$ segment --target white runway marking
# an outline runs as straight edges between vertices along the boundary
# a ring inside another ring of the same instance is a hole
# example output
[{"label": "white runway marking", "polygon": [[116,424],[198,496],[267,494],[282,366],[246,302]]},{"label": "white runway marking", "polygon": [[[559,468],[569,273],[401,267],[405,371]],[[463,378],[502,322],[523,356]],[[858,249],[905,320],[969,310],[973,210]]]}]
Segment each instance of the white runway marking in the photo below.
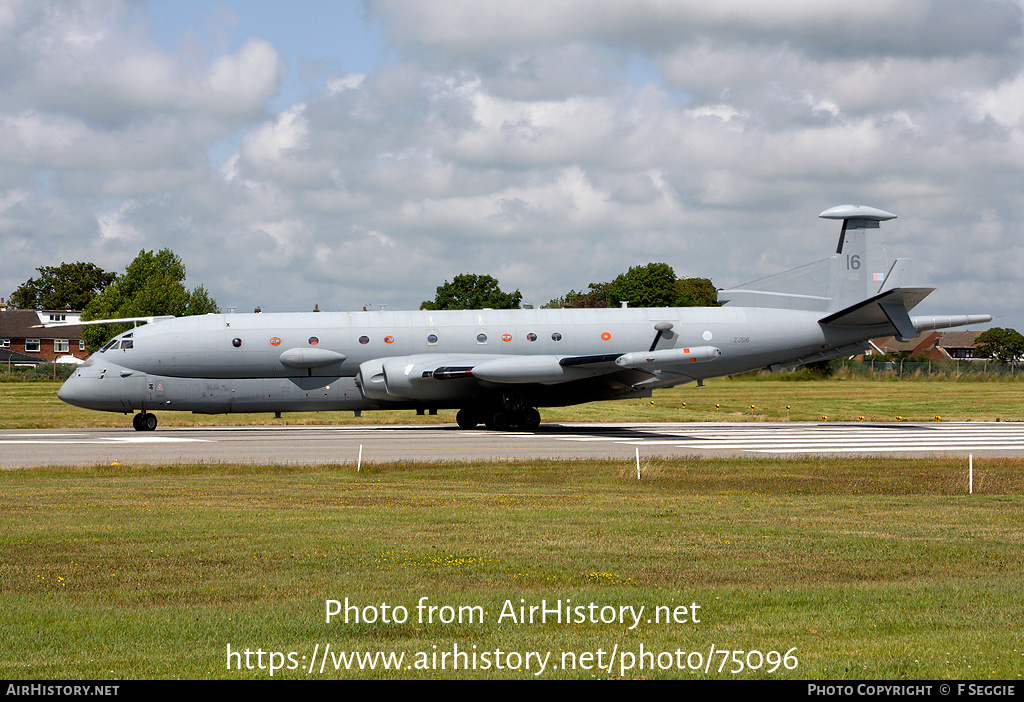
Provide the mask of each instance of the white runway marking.
[{"label": "white runway marking", "polygon": [[46,435],[20,435],[16,438],[8,438],[4,435],[0,435],[0,445],[71,445],[92,444],[96,445],[111,444],[142,444],[165,443],[206,443],[210,440],[160,435],[99,436],[80,434],[48,434]]},{"label": "white runway marking", "polygon": [[[606,436],[563,436],[560,440],[575,442],[608,442],[641,447],[668,447],[701,451],[742,451],[766,454],[821,454],[844,453],[1012,451],[1024,451],[1024,427],[1010,424],[1004,426],[961,424],[823,425],[749,424],[654,427],[639,425],[630,428],[636,434],[651,433],[650,439],[640,436],[628,437],[619,432]],[[679,438],[667,438],[673,434]]]}]

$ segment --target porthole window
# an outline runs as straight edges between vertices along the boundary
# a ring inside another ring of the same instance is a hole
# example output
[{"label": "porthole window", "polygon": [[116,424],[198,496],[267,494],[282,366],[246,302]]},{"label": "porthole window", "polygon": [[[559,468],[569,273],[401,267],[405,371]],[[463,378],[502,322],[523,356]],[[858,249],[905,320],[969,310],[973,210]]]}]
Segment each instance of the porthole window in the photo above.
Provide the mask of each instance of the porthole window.
[{"label": "porthole window", "polygon": [[360,344],[365,345],[369,343],[369,337],[364,335],[365,336],[360,336],[358,340]]},{"label": "porthole window", "polygon": [[477,335],[477,343],[480,344],[486,344],[487,342],[487,335],[483,333],[481,333]]},{"label": "porthole window", "polygon": [[438,337],[436,334],[432,333],[427,336],[427,343],[431,345],[437,344],[438,342]]},{"label": "porthole window", "polygon": [[538,337],[535,333],[528,333],[527,336],[527,340],[531,342],[536,341]]},{"label": "porthole window", "polygon": [[552,333],[551,337],[553,341],[559,341],[562,339],[562,335],[560,333],[556,332]]},{"label": "porthole window", "polygon": [[316,346],[319,342],[319,338],[315,336],[311,336],[308,340],[309,345],[314,346]]},{"label": "porthole window", "polygon": [[242,344],[242,340],[239,338],[235,338],[232,340],[232,344],[235,348],[239,348]]}]

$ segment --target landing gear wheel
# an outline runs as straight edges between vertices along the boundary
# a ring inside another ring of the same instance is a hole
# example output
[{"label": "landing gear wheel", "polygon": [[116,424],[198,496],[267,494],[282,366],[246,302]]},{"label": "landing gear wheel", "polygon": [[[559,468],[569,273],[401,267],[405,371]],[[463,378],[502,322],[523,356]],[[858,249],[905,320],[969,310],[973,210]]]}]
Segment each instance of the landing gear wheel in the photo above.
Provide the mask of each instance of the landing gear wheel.
[{"label": "landing gear wheel", "polygon": [[541,417],[539,412],[534,408],[527,407],[520,410],[515,413],[515,422],[519,429],[526,431],[535,431],[539,426],[541,422]]},{"label": "landing gear wheel", "polygon": [[479,423],[479,416],[474,412],[467,409],[462,409],[457,412],[456,421],[459,427],[463,429],[474,429]]},{"label": "landing gear wheel", "polygon": [[156,429],[158,421],[155,415],[150,413],[145,412],[134,415],[132,420],[133,426],[136,431],[152,431]]},{"label": "landing gear wheel", "polygon": [[484,421],[485,424],[489,429],[501,431],[506,431],[511,428],[511,420],[509,414],[503,410],[498,410],[487,416]]}]

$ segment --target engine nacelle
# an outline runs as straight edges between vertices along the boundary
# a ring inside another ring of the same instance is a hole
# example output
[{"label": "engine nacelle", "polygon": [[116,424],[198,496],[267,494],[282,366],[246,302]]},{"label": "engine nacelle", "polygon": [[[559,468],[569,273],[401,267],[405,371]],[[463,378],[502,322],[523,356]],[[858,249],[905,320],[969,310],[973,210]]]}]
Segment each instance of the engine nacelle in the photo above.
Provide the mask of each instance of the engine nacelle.
[{"label": "engine nacelle", "polygon": [[477,383],[468,372],[454,375],[440,374],[436,379],[433,372],[439,368],[449,370],[453,364],[451,357],[437,355],[416,355],[376,359],[361,364],[357,380],[366,398],[388,401],[410,401],[439,402],[472,397],[472,389]]}]

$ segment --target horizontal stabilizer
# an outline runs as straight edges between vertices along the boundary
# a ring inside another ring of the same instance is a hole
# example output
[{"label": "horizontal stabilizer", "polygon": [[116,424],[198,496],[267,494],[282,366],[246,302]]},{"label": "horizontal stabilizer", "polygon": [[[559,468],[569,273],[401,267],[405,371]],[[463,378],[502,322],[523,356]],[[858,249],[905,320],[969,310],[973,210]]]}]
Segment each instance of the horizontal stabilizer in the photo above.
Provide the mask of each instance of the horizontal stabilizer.
[{"label": "horizontal stabilizer", "polygon": [[862,327],[884,325],[891,325],[901,337],[910,334],[909,338],[916,336],[907,312],[918,304],[935,289],[932,288],[897,288],[876,295],[825,317],[819,321],[823,324],[844,327]]}]

